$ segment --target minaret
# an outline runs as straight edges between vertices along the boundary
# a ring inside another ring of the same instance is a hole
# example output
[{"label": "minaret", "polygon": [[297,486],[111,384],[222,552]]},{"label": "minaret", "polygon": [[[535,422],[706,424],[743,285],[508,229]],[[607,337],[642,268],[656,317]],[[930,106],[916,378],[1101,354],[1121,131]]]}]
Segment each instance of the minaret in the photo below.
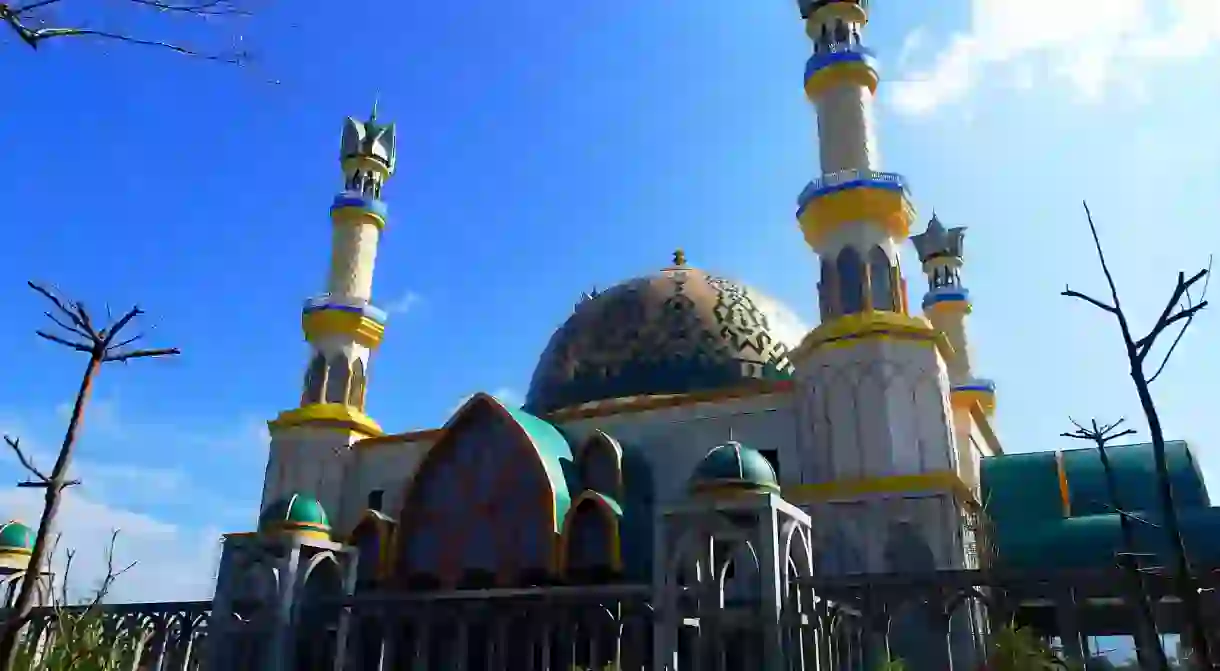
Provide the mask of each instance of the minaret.
[{"label": "minaret", "polygon": [[995,409],[995,388],[991,381],[974,377],[966,328],[966,317],[972,310],[969,293],[961,281],[965,226],[946,229],[934,212],[925,232],[911,237],[927,277],[929,288],[922,301],[924,314],[936,329],[943,333],[954,350],[948,364],[954,407],[968,407],[977,403],[990,415]]},{"label": "minaret", "polygon": [[823,320],[791,355],[795,368],[803,485],[790,490],[832,536],[823,538],[828,564],[843,572],[898,572],[959,568],[964,564],[959,520],[961,499],[967,495],[959,477],[956,439],[950,410],[946,361],[951,351],[945,338],[925,318],[908,315],[905,281],[899,266],[899,249],[907,240],[915,214],[903,176],[880,170],[872,101],[879,83],[877,60],[864,44],[863,32],[869,17],[865,0],[797,0],[807,35],[813,40],[813,54],[805,67],[804,88],[817,113],[821,174],[799,194],[797,217],[805,239],[820,260],[819,301]]},{"label": "minaret", "polygon": [[264,491],[264,505],[291,491],[313,493],[327,510],[341,512],[339,499],[342,482],[341,460],[354,442],[364,437],[381,435],[381,429],[364,411],[369,359],[382,340],[387,314],[372,303],[372,281],[379,239],[387,221],[387,206],[381,199],[382,188],[395,169],[395,126],[378,123],[376,105],[365,122],[349,117],[344,124],[339,155],[344,184],[331,203],[332,243],[326,292],[305,301],[301,324],[310,350],[298,408],[283,412],[269,424],[272,432],[272,448]]}]

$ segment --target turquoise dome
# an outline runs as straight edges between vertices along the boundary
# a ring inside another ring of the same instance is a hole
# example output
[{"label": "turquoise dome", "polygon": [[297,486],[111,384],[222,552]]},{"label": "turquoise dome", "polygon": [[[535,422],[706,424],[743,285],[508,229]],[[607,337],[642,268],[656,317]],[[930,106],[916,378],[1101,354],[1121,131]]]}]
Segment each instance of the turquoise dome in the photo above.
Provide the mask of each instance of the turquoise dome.
[{"label": "turquoise dome", "polygon": [[770,462],[759,452],[734,441],[731,441],[711,449],[695,468],[690,478],[690,489],[695,492],[724,488],[757,491],[779,491],[777,475]]},{"label": "turquoise dome", "polygon": [[536,366],[524,407],[533,414],[545,414],[566,408],[618,398],[683,394],[736,388],[761,381],[791,379],[793,368],[787,354],[805,334],[799,319],[779,303],[746,286],[685,265],[685,259],[676,254],[675,265],[652,274],[631,279],[603,291],[587,292],[564,324],[553,335]]},{"label": "turquoise dome", "polygon": [[268,505],[261,514],[259,520],[259,531],[329,532],[331,528],[328,516],[320,503],[313,497],[299,493],[294,493]]},{"label": "turquoise dome", "polygon": [[0,526],[0,553],[16,553],[27,554],[32,552],[35,540],[35,533],[33,529],[17,521],[9,521]]}]

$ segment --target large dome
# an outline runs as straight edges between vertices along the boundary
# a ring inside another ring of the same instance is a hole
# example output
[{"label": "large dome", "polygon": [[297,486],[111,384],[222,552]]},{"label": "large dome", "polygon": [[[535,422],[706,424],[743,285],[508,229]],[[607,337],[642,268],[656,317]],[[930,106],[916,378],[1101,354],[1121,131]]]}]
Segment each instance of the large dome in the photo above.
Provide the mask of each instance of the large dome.
[{"label": "large dome", "polygon": [[793,370],[787,354],[805,333],[793,313],[773,300],[742,285],[686,266],[680,253],[675,255],[675,265],[652,275],[631,279],[607,290],[586,294],[565,323],[553,334],[535,370],[525,406],[530,412],[545,413],[596,401],[633,396],[678,394],[734,387],[756,380],[789,379]]}]

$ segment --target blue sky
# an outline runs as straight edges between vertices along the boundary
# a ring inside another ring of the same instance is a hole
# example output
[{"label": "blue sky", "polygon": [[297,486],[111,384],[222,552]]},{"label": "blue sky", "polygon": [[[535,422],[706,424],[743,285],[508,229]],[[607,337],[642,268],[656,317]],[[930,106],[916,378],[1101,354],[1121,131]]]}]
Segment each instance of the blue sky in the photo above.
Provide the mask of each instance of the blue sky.
[{"label": "blue sky", "polygon": [[[305,351],[299,328],[299,301],[322,290],[329,243],[328,201],[340,185],[336,153],[343,116],[364,114],[378,94],[383,116],[399,123],[399,171],[385,192],[393,217],[380,251],[375,298],[395,310],[386,340],[371,369],[370,413],[392,431],[439,426],[457,402],[476,390],[521,397],[540,349],[582,291],[662,267],[675,247],[684,247],[692,264],[743,280],[787,304],[807,323],[815,321],[815,262],[793,220],[795,195],[817,171],[814,116],[801,91],[800,74],[809,51],[793,2],[560,3],[548,0],[400,3],[348,0],[341,14],[304,12],[270,2],[244,26],[206,26],[115,12],[107,25],[213,43],[237,32],[259,58],[256,68],[229,68],[128,45],[60,42],[34,53],[7,36],[0,39],[12,72],[0,125],[9,139],[0,160],[8,223],[0,296],[8,314],[0,348],[13,353],[0,392],[0,425],[46,454],[54,449],[82,361],[33,337],[43,308],[23,285],[27,279],[46,279],[99,310],[138,303],[149,311],[150,343],[182,347],[181,359],[107,368],[91,408],[65,534],[88,568],[112,526],[123,527],[121,552],[142,562],[121,591],[125,599],[205,596],[220,533],[252,524],[266,457],[264,421],[296,401]],[[1090,200],[1127,303],[1139,324],[1153,319],[1179,270],[1196,270],[1220,247],[1220,132],[1214,123],[1220,12],[1210,0],[1080,0],[1074,3],[950,0],[934,3],[879,3],[867,38],[886,64],[878,118],[885,168],[907,175],[922,215],[969,227],[966,281],[977,303],[971,327],[977,371],[998,382],[1000,431],[1010,452],[1066,447],[1067,416],[1129,419],[1144,432],[1115,331],[1104,315],[1058,295],[1065,283],[1089,292],[1103,291],[1079,201]],[[1209,470],[1220,473],[1220,437],[1212,422],[1217,318],[1203,315],[1155,390],[1170,434],[1193,440]],[[28,516],[32,501],[10,490],[0,504]],[[912,252],[906,266],[914,300],[924,291]]]}]

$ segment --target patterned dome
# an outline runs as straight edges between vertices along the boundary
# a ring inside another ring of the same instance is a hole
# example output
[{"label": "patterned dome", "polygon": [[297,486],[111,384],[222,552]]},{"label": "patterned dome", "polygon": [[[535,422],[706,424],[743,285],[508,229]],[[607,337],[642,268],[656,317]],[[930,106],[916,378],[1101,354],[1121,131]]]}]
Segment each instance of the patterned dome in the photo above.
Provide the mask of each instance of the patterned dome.
[{"label": "patterned dome", "polygon": [[8,521],[0,526],[0,553],[20,553],[24,554],[32,552],[35,540],[35,532],[29,527],[17,521]]},{"label": "patterned dome", "polygon": [[678,394],[734,387],[755,380],[790,379],[793,370],[787,354],[804,334],[792,312],[760,293],[736,283],[684,265],[684,258],[677,252],[674,265],[652,275],[631,279],[607,290],[584,295],[570,318],[554,333],[535,369],[525,406],[529,412],[546,413],[591,402],[631,396]]},{"label": "patterned dome", "polygon": [[769,461],[759,452],[734,441],[731,441],[711,449],[695,468],[690,478],[690,488],[694,491],[723,487],[757,490],[766,490],[779,491],[776,473]]},{"label": "patterned dome", "polygon": [[295,493],[272,503],[265,508],[259,519],[259,531],[330,532],[329,519],[321,504],[315,498],[299,493]]}]

